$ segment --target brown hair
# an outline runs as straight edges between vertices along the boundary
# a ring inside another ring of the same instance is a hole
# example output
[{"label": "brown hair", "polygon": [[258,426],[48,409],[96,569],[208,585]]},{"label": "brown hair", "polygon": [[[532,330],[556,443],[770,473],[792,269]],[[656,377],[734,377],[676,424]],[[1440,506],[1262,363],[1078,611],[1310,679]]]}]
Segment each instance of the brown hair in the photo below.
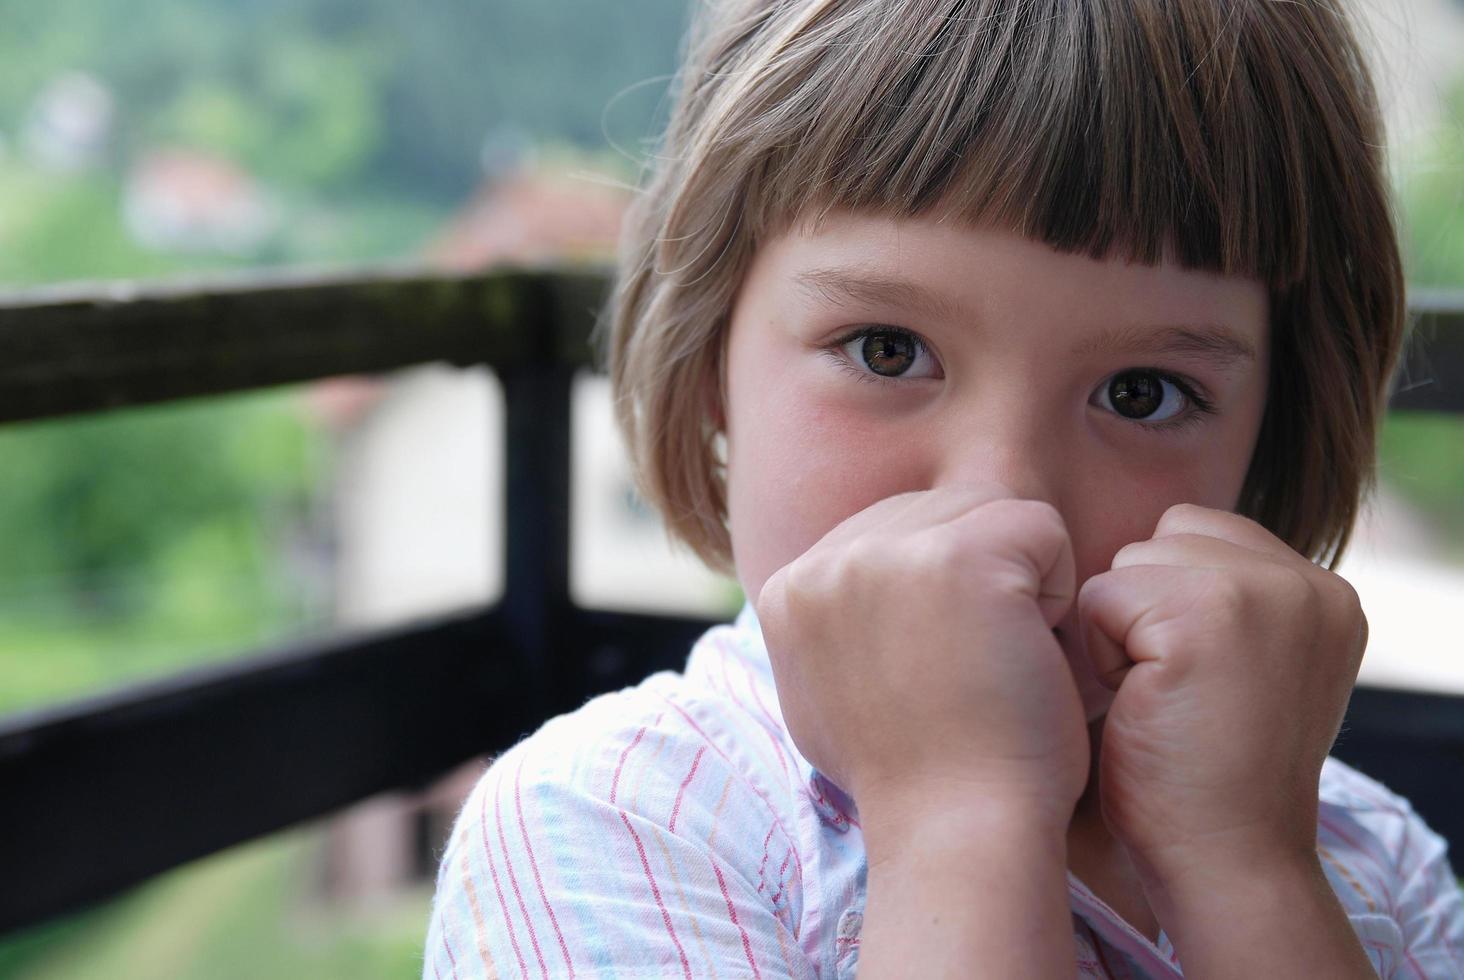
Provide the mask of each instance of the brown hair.
[{"label": "brown hair", "polygon": [[1336,562],[1373,472],[1374,442],[1405,323],[1402,272],[1384,169],[1380,118],[1364,55],[1337,0],[708,0],[679,77],[677,102],[649,181],[631,211],[610,315],[607,353],[618,415],[642,494],[662,511],[671,532],[715,568],[731,570],[724,475],[718,455],[723,343],[733,301],[757,245],[793,224],[836,207],[892,215],[947,214],[1006,227],[1062,251],[1156,263],[1169,251],[1185,267],[1259,278],[1271,292],[1271,394],[1238,508],[1307,556]]}]

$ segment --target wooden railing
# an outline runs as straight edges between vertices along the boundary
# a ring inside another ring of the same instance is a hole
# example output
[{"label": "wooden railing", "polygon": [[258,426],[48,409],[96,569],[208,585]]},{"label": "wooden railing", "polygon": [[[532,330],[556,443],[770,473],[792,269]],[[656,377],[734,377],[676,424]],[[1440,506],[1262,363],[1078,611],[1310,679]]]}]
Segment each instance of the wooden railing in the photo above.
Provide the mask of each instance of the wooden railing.
[{"label": "wooden railing", "polygon": [[[94,903],[182,863],[327,813],[385,790],[419,788],[468,758],[507,747],[547,718],[662,668],[679,668],[706,621],[581,609],[568,595],[570,386],[574,371],[591,364],[590,336],[606,282],[597,274],[510,270],[459,276],[402,269],[328,275],[301,274],[175,285],[87,284],[0,297],[0,423],[94,412],[433,362],[492,366],[506,395],[506,590],[499,603],[435,620],[251,656],[0,719],[0,932],[17,929]],[[1335,755],[1381,775],[1449,839],[1464,839],[1464,698],[1363,688],[1355,693]],[[1394,396],[1394,410],[1464,413],[1464,293],[1415,295],[1419,337]]]}]

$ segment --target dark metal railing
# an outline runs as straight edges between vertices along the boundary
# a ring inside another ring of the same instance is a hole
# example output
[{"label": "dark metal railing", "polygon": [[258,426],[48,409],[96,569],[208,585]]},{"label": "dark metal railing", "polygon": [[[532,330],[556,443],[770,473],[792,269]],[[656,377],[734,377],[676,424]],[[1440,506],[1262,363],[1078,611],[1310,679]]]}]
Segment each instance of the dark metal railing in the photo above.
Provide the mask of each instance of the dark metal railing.
[{"label": "dark metal railing", "polygon": [[1464,414],[1464,289],[1418,289],[1410,293],[1409,304],[1413,322],[1408,345],[1396,376],[1389,408],[1394,411]]},{"label": "dark metal railing", "polygon": [[[569,599],[569,392],[573,372],[591,363],[589,336],[606,287],[602,274],[504,270],[475,276],[379,270],[335,275],[298,274],[189,285],[90,284],[16,294],[0,301],[0,422],[63,416],[441,361],[492,366],[504,385],[507,416],[506,592],[497,604],[447,617],[263,654],[0,719],[0,932],[20,928],[101,900],[181,863],[327,813],[384,790],[418,788],[467,759],[506,747],[554,714],[573,709],[595,693],[634,683],[655,669],[678,668],[707,621],[580,609]],[[1446,837],[1464,840],[1464,698],[1359,688],[1335,754],[1387,779]],[[1393,405],[1397,410],[1464,412],[1464,293],[1415,296],[1423,343],[1412,352]]]}]

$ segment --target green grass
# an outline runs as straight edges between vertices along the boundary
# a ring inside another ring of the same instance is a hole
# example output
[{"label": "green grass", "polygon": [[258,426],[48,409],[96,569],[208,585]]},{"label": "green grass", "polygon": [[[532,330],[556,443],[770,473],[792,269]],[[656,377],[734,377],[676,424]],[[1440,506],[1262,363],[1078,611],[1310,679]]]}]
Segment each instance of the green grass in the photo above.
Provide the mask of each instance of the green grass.
[{"label": "green grass", "polygon": [[315,896],[314,870],[322,832],[314,827],[292,831],[236,848],[165,875],[123,897],[80,915],[0,940],[0,975],[13,980],[252,980],[305,977],[317,980],[370,980],[419,976],[432,891],[424,884],[362,910],[329,906]]}]

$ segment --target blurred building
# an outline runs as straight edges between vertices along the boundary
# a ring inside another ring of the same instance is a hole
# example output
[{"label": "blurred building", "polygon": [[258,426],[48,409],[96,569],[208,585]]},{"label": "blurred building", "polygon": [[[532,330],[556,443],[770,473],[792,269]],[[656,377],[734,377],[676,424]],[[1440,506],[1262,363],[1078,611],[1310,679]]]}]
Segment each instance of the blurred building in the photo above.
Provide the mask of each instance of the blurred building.
[{"label": "blurred building", "polygon": [[258,248],[278,229],[281,215],[263,186],[237,164],[215,155],[189,150],[159,150],[144,155],[127,175],[123,195],[123,220],[128,232],[138,243],[158,251],[181,253],[246,254]]},{"label": "blurred building", "polygon": [[454,271],[467,271],[504,263],[539,265],[554,262],[607,264],[613,260],[623,214],[629,200],[628,191],[609,180],[589,173],[525,163],[486,180],[458,216],[427,249],[427,259],[433,266]]}]

